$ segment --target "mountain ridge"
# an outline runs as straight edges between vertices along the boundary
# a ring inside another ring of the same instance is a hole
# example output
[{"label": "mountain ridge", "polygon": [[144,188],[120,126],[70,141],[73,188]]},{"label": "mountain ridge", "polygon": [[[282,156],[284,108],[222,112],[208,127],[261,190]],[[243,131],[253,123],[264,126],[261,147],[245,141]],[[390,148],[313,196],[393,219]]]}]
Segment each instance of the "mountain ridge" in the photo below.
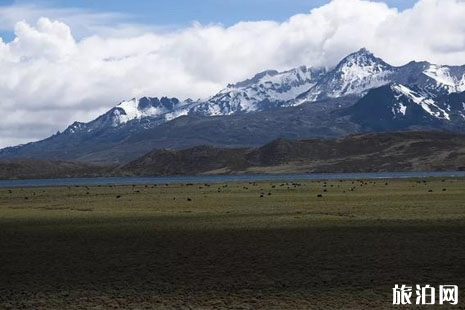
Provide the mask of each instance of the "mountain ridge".
[{"label": "mountain ridge", "polygon": [[228,86],[206,100],[184,100],[164,97],[156,98],[144,97],[123,101],[91,122],[85,123],[75,122],[63,131],[40,141],[0,150],[0,158],[12,158],[77,160],[120,163],[135,159],[151,149],[168,147],[178,149],[202,144],[222,146],[246,147],[259,145],[280,137],[289,138],[299,138],[342,136],[356,133],[399,130],[429,130],[433,129],[465,132],[465,66],[440,66],[424,62],[412,62],[399,67],[393,67],[364,48],[345,57],[334,68],[328,69],[303,66],[282,72],[270,70],[259,73],[251,78]]},{"label": "mountain ridge", "polygon": [[171,108],[144,113],[144,109],[140,110],[134,107],[140,105],[142,101],[160,101],[157,97],[145,97],[123,101],[98,118],[111,112],[122,111],[115,123],[124,124],[132,120],[139,120],[145,116],[150,119],[155,126],[162,122],[169,121],[181,116],[190,115],[213,116],[228,115],[261,111],[283,107],[295,106],[304,103],[319,101],[323,99],[342,97],[348,95],[363,95],[367,90],[395,82],[395,83],[419,86],[429,95],[437,96],[448,93],[465,91],[465,66],[442,66],[425,62],[411,62],[405,65],[397,67],[392,66],[376,56],[365,48],[344,57],[332,70],[302,66],[281,72],[274,70],[268,70],[258,73],[253,77],[234,84],[230,84],[224,89],[207,99],[194,101],[190,100],[181,101],[176,98],[160,98],[172,101]]},{"label": "mountain ridge", "polygon": [[229,148],[209,146],[197,146],[181,150],[165,149],[156,149],[128,163],[120,165],[99,165],[79,162],[32,160],[0,160],[0,179],[83,177],[182,175],[211,174],[301,173],[389,172],[428,171],[465,171],[465,135],[461,134],[434,131],[424,132],[401,131],[399,132],[359,134],[351,135],[341,138],[320,138],[297,140],[279,138],[261,146],[246,148]]}]

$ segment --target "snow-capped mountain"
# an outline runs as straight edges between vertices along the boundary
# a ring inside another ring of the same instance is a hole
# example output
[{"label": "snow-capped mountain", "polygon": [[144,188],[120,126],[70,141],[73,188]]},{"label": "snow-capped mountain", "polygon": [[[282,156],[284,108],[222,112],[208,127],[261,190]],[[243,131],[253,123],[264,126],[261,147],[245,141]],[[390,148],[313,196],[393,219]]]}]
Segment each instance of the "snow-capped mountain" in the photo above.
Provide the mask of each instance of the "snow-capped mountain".
[{"label": "snow-capped mountain", "polygon": [[161,99],[144,97],[136,100],[134,97],[131,101],[124,101],[119,104],[113,111],[114,121],[113,126],[115,126],[126,123],[129,121],[136,119],[141,119],[145,117],[156,117],[167,113],[172,111],[180,106],[184,106],[186,104],[181,102],[176,98],[171,98],[162,97]]},{"label": "snow-capped mountain", "polygon": [[231,84],[217,94],[204,101],[195,101],[191,100],[181,101],[176,98],[153,98],[145,97],[138,99],[134,98],[130,100],[122,102],[92,122],[86,123],[75,122],[64,132],[68,133],[74,133],[78,131],[92,131],[106,127],[113,128],[132,122],[142,123],[149,128],[164,122],[170,121],[181,116],[189,115],[208,116],[220,116],[254,112],[267,110],[294,105],[293,99],[312,86],[326,73],[326,69],[315,69],[302,66],[298,68],[283,72],[270,70],[257,74],[252,78],[235,84]]},{"label": "snow-capped mountain", "polygon": [[421,62],[412,62],[400,67],[393,67],[367,50],[368,49],[363,48],[358,51],[349,55],[343,59],[331,70],[303,66],[283,72],[270,70],[259,73],[253,77],[244,81],[229,85],[218,93],[205,100],[194,101],[190,100],[182,101],[175,98],[151,98],[145,97],[122,102],[95,120],[89,123],[74,123],[64,132],[73,133],[80,131],[93,131],[98,129],[125,126],[133,122],[145,127],[154,127],[182,116],[190,115],[203,116],[222,116],[248,113],[271,110],[279,108],[294,106],[326,99],[338,98],[350,95],[362,97],[371,89],[394,83],[418,92],[424,99],[423,106],[432,106],[436,97],[452,93],[465,91],[465,66],[460,67],[442,66]]},{"label": "snow-capped mountain", "polygon": [[445,66],[413,61],[403,66],[393,67],[364,48],[345,57],[333,68],[326,69],[303,66],[283,72],[270,70],[262,72],[247,80],[230,85],[216,94],[204,100],[193,101],[162,97],[161,99],[145,97],[123,101],[89,123],[75,122],[64,131],[41,141],[6,149],[0,151],[0,158],[43,158],[112,161],[123,161],[158,147],[172,147],[177,148],[205,144],[228,146],[258,145],[279,137],[295,137],[297,131],[299,138],[326,135],[331,136],[370,131],[386,131],[402,129],[438,129],[465,132],[465,66]]},{"label": "snow-capped mountain", "polygon": [[312,87],[297,97],[299,103],[315,101],[328,98],[336,98],[348,95],[362,95],[366,90],[384,85],[391,82],[396,71],[395,68],[386,63],[381,59],[376,57],[366,49],[362,48],[358,52],[351,54],[346,57],[332,70],[321,79]]},{"label": "snow-capped mountain", "polygon": [[169,115],[172,117],[176,115],[175,111],[180,112],[184,110],[188,111],[188,109],[194,102],[191,100],[187,100],[183,102],[176,98],[166,98],[168,97],[157,98],[143,97],[138,99],[134,98],[130,100],[123,101],[93,121],[87,123],[75,122],[64,131],[64,133],[88,132],[105,129],[106,128],[115,128],[124,125],[129,122],[138,121],[149,121],[153,123],[152,125],[161,123],[166,121]]},{"label": "snow-capped mountain", "polygon": [[310,68],[304,66],[284,72],[271,71],[267,71],[257,74],[253,78],[231,85],[210,98],[205,102],[194,107],[191,112],[208,116],[217,115],[227,115],[260,111],[292,105],[292,100],[300,94],[315,85],[320,78],[326,73],[326,69],[316,68]]},{"label": "snow-capped mountain", "polygon": [[397,83],[414,86],[423,90],[429,96],[436,96],[465,91],[465,66],[458,67],[448,66],[441,66],[424,62],[412,62],[400,67],[395,67],[388,64],[381,59],[376,57],[370,52],[364,48],[350,55],[345,58],[332,70],[326,75],[314,86],[296,98],[299,103],[311,102],[323,99],[332,98],[336,98],[348,95],[354,95],[363,96],[368,90],[392,83]]}]

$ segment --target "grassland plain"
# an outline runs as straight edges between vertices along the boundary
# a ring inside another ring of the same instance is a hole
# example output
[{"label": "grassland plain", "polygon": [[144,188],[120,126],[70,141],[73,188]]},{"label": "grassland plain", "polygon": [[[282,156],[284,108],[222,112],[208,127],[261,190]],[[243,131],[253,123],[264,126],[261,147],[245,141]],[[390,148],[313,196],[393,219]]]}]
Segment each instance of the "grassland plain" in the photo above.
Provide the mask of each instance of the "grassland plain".
[{"label": "grassland plain", "polygon": [[[7,309],[391,309],[393,284],[430,284],[436,287],[441,284],[454,284],[460,287],[460,298],[464,298],[465,276],[465,178],[432,179],[367,180],[237,183],[58,187],[0,189],[0,308]],[[457,308],[465,308],[464,300],[459,300]]]}]

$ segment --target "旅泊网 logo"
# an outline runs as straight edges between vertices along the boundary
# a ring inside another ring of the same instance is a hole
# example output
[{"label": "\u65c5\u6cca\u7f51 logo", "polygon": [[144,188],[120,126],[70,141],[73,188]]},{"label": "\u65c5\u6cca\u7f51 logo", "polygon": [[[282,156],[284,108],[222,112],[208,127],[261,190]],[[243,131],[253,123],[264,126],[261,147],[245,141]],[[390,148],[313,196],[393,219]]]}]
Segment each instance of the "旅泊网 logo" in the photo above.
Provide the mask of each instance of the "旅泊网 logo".
[{"label": "\u65c5\u6cca\u7f51 logo", "polygon": [[393,305],[447,305],[458,305],[458,286],[454,285],[440,285],[437,289],[429,285],[416,285],[415,287],[406,285],[399,285],[397,283],[393,289]]}]

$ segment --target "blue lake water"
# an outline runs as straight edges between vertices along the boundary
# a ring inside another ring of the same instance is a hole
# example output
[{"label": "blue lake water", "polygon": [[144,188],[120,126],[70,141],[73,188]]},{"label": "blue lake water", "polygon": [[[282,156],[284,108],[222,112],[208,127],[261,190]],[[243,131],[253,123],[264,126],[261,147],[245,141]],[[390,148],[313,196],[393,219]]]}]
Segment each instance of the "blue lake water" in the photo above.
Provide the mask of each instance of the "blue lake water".
[{"label": "blue lake water", "polygon": [[14,180],[0,180],[0,188],[13,187],[52,186],[87,185],[108,185],[137,184],[160,184],[183,183],[216,183],[236,181],[243,181],[247,182],[256,181],[271,181],[275,180],[284,181],[311,180],[368,179],[410,178],[443,177],[465,177],[465,171],[454,171],[450,172],[392,172],[370,173],[345,173],[309,174],[277,174],[221,175],[172,176],[140,177],[117,177],[95,178],[73,178],[51,179],[36,179]]}]

